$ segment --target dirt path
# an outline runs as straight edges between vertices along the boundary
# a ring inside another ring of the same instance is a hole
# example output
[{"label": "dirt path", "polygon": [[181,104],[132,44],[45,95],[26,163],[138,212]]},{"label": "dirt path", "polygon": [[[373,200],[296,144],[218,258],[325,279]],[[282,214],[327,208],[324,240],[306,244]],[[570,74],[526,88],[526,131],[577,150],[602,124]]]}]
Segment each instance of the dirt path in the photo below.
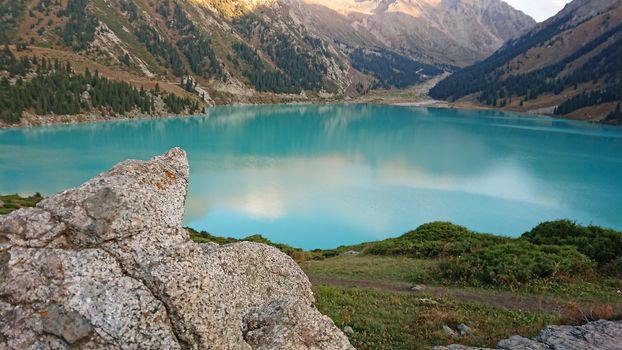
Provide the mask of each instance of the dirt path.
[{"label": "dirt path", "polygon": [[[346,287],[358,287],[374,289],[386,291],[419,295],[422,297],[446,297],[460,301],[467,302],[474,302],[482,304],[516,310],[529,311],[540,311],[556,313],[562,312],[567,306],[570,299],[556,298],[557,297],[534,295],[520,295],[509,292],[486,290],[476,290],[453,287],[437,286],[425,286],[424,290],[418,291],[412,290],[412,285],[407,283],[399,282],[387,282],[363,280],[348,280],[333,278],[310,276],[308,277],[313,285],[324,285]],[[594,307],[603,304],[595,302],[579,302],[578,304],[584,312],[588,312]],[[615,303],[611,304],[615,312],[618,313],[622,312],[622,304]]]}]

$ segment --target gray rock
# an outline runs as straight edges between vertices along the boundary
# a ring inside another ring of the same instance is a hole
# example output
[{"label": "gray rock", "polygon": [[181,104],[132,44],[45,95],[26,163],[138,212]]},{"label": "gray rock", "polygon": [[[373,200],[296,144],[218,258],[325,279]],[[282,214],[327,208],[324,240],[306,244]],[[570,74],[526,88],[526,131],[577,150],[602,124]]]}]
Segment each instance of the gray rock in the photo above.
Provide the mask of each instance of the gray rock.
[{"label": "gray rock", "polygon": [[553,349],[614,350],[622,350],[622,322],[613,322],[601,320],[589,323],[582,326],[550,326],[543,330],[537,339],[540,342],[544,343]]},{"label": "gray rock", "polygon": [[458,338],[459,336],[457,332],[450,327],[446,325],[443,325],[442,327],[444,332],[449,336],[453,338]]},{"label": "gray rock", "polygon": [[0,218],[0,348],[66,349],[70,347],[90,348],[217,349],[352,349],[346,337],[330,319],[317,311],[310,283],[296,263],[276,248],[249,242],[226,245],[192,243],[182,225],[189,170],[185,153],[178,148],[149,161],[126,161],[80,186],[44,200],[35,208],[21,209]]},{"label": "gray rock", "polygon": [[451,344],[453,345],[445,346],[437,346],[432,349],[434,350],[494,350],[489,348],[470,347],[458,344]]},{"label": "gray rock", "polygon": [[357,251],[351,250],[349,250],[345,252],[341,255],[358,255],[361,254]]},{"label": "gray rock", "polygon": [[[514,336],[499,342],[496,348],[506,350],[622,350],[622,321],[607,321],[601,320],[599,321],[591,322],[581,326],[550,326],[543,330],[535,340],[528,339],[520,336]],[[459,345],[451,345],[446,347],[435,347],[434,350],[481,350],[485,348],[470,347]]]},{"label": "gray rock", "polygon": [[462,323],[457,326],[457,330],[459,331],[461,337],[462,336],[467,336],[472,334],[471,330],[466,324]]},{"label": "gray rock", "polygon": [[0,207],[3,207],[5,204],[1,199],[0,202]]},{"label": "gray rock", "polygon": [[516,335],[501,341],[497,345],[497,349],[512,350],[551,350],[547,345],[521,336]]},{"label": "gray rock", "polygon": [[347,334],[354,334],[354,332],[353,328],[349,326],[345,326],[343,329],[343,332]]},{"label": "gray rock", "polygon": [[432,299],[428,298],[420,298],[418,301],[423,304],[432,305],[437,305],[440,303]]},{"label": "gray rock", "polygon": [[425,285],[418,284],[411,287],[411,290],[415,292],[420,292],[425,290],[426,289]]}]

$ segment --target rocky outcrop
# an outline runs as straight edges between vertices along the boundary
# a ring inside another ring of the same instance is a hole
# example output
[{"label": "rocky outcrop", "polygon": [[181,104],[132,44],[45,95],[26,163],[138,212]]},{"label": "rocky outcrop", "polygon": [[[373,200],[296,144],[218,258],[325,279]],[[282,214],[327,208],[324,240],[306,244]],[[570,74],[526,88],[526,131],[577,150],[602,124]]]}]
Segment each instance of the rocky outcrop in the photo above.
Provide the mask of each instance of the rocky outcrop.
[{"label": "rocky outcrop", "polygon": [[44,200],[36,208],[22,209],[0,218],[0,349],[126,348],[178,349],[352,349],[347,339],[328,317],[322,315],[314,308],[314,299],[308,279],[293,260],[272,247],[253,243],[240,243],[228,245],[199,245],[190,241],[182,223],[189,171],[185,153],[179,148],[147,161],[126,161],[80,186]]},{"label": "rocky outcrop", "polygon": [[[589,323],[582,326],[550,326],[543,330],[538,337],[534,340],[518,336],[514,336],[508,339],[500,341],[497,345],[497,349],[510,350],[618,350],[622,349],[622,321],[616,322],[602,320]],[[434,350],[493,350],[483,348],[469,347],[461,345],[451,345],[447,347],[435,347]]]}]

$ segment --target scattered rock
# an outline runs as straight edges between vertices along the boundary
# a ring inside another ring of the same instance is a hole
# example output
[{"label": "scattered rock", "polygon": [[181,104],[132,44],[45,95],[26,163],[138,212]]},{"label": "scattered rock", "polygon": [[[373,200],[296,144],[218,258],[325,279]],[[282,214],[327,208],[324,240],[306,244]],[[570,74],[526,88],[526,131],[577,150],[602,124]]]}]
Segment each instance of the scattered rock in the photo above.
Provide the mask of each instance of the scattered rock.
[{"label": "scattered rock", "polygon": [[468,336],[472,334],[471,330],[466,324],[462,323],[457,326],[457,330],[458,330],[461,336]]},{"label": "scattered rock", "polygon": [[535,340],[546,344],[553,349],[570,349],[599,350],[618,350],[622,349],[622,321],[614,322],[601,320],[586,324],[582,326],[550,326],[543,330]]},{"label": "scattered rock", "polygon": [[412,292],[413,291],[416,292],[420,292],[425,290],[426,289],[425,285],[418,284],[411,287]]},{"label": "scattered rock", "polygon": [[516,335],[501,341],[497,344],[497,349],[512,350],[551,350],[548,346],[544,344],[521,336]]},{"label": "scattered rock", "polygon": [[360,253],[358,251],[350,250],[345,252],[341,255],[359,255]]},{"label": "scattered rock", "polygon": [[442,325],[444,326],[442,327],[445,333],[449,336],[453,338],[458,338],[459,336],[457,332],[455,331],[450,327],[446,325]]},{"label": "scattered rock", "polygon": [[225,245],[192,243],[182,225],[189,170],[185,152],[175,149],[148,161],[126,161],[80,186],[46,199],[33,208],[21,209],[0,218],[0,349],[137,348],[172,349],[353,349],[347,338],[330,319],[317,311],[310,282],[297,264],[285,254],[269,246],[248,242]]},{"label": "scattered rock", "polygon": [[343,329],[343,332],[347,334],[354,334],[354,332],[353,328],[349,326],[345,326]]},{"label": "scattered rock", "polygon": [[432,299],[428,298],[420,298],[419,301],[420,302],[424,304],[433,305],[437,305],[440,304],[436,301]]},{"label": "scattered rock", "polygon": [[437,346],[432,349],[435,350],[495,350],[493,349],[488,348],[470,347],[466,346],[457,344],[453,344],[446,347],[442,346]]},{"label": "scattered rock", "polygon": [[[534,341],[520,336],[514,336],[508,339],[500,341],[497,346],[497,349],[510,350],[542,350],[561,349],[602,350],[618,350],[622,349],[622,321],[608,321],[602,320],[588,323],[582,326],[547,326]],[[434,350],[493,350],[488,348],[469,347],[461,345],[450,345],[446,347],[440,346],[434,347]]]}]

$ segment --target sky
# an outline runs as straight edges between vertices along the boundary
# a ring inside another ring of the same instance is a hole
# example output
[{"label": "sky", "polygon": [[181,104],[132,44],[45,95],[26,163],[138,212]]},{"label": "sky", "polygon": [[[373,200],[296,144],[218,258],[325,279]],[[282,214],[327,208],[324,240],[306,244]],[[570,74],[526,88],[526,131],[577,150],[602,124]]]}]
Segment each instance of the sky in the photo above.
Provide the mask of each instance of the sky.
[{"label": "sky", "polygon": [[562,9],[565,5],[572,0],[504,0],[508,3],[514,7],[528,14],[533,17],[536,21],[541,22],[554,15]]}]

